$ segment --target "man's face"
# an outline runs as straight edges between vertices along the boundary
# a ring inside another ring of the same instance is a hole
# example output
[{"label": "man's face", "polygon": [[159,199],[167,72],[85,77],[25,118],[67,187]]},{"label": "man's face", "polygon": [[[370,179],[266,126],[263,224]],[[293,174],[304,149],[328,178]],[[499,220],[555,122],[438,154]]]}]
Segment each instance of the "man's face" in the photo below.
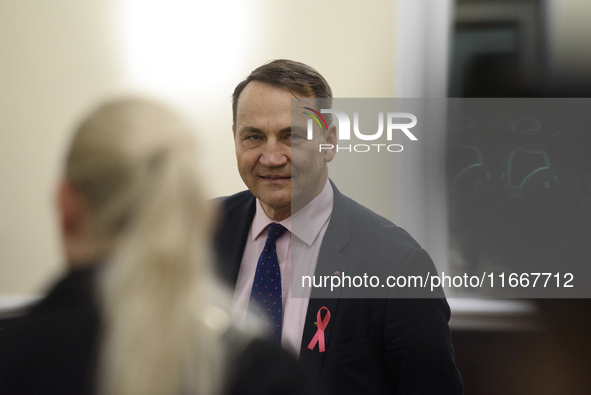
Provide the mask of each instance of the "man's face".
[{"label": "man's face", "polygon": [[[324,150],[319,153],[319,143],[326,143],[336,145],[336,136],[334,127],[325,134],[314,133],[314,140],[307,140],[305,126],[291,129],[291,100],[294,96],[285,89],[252,80],[244,89],[238,99],[236,122],[234,136],[238,167],[241,177],[249,189],[261,202],[262,207],[270,218],[279,221],[291,215],[312,200],[323,188],[328,175],[327,164],[334,156],[334,150]],[[292,148],[296,153],[292,162]]]}]

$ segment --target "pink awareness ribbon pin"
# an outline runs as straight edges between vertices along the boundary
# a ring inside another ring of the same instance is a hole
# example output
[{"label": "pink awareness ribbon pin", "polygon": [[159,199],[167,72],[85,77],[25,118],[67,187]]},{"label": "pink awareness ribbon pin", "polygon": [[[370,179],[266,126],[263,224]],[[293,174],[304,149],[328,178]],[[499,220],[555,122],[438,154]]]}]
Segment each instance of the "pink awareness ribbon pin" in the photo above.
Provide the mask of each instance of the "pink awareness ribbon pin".
[{"label": "pink awareness ribbon pin", "polygon": [[[317,314],[317,324],[318,328],[315,335],[307,347],[311,350],[313,350],[316,344],[319,343],[319,352],[325,352],[325,339],[324,332],[329,322],[331,316],[328,308],[323,306],[319,310]],[[321,312],[323,309],[326,310],[326,314],[323,320],[321,318]]]}]

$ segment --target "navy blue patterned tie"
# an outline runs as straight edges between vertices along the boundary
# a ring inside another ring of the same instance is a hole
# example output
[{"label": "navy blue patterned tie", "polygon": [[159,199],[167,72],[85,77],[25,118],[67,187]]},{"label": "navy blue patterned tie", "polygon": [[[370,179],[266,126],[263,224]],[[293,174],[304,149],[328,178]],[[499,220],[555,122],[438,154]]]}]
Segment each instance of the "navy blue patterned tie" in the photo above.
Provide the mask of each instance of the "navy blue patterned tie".
[{"label": "navy blue patterned tie", "polygon": [[276,249],[276,240],[287,230],[283,226],[277,223],[273,223],[268,226],[268,233],[266,242],[258,261],[253,283],[249,305],[249,313],[262,320],[264,326],[263,331],[268,334],[271,339],[279,344],[281,343],[282,309],[282,299],[281,274]]}]

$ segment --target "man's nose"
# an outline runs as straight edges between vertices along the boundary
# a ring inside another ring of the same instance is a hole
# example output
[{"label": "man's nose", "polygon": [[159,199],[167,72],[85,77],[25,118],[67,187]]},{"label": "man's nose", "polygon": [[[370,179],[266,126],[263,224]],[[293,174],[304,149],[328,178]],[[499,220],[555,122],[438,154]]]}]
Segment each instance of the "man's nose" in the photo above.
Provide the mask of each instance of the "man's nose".
[{"label": "man's nose", "polygon": [[287,163],[288,159],[289,147],[282,143],[273,139],[271,139],[266,143],[262,154],[260,158],[260,163],[267,167],[276,167],[281,166]]}]

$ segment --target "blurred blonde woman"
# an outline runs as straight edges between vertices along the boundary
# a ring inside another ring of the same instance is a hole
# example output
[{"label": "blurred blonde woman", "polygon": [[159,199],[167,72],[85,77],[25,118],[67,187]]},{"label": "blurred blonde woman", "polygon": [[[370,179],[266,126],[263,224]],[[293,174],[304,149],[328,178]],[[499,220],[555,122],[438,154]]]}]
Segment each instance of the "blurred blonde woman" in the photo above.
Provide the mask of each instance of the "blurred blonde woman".
[{"label": "blurred blonde woman", "polygon": [[[209,236],[213,215],[203,197],[199,179],[195,146],[191,134],[175,114],[158,104],[146,100],[130,99],[107,103],[87,117],[75,134],[67,159],[58,199],[62,237],[70,271],[27,316],[8,325],[0,334],[0,392],[57,394],[92,393],[112,395],[254,393],[303,393],[306,387],[297,370],[297,364],[279,350],[233,332],[227,312],[227,297],[214,278],[209,248]],[[261,372],[261,365],[268,365],[265,372]]]}]

